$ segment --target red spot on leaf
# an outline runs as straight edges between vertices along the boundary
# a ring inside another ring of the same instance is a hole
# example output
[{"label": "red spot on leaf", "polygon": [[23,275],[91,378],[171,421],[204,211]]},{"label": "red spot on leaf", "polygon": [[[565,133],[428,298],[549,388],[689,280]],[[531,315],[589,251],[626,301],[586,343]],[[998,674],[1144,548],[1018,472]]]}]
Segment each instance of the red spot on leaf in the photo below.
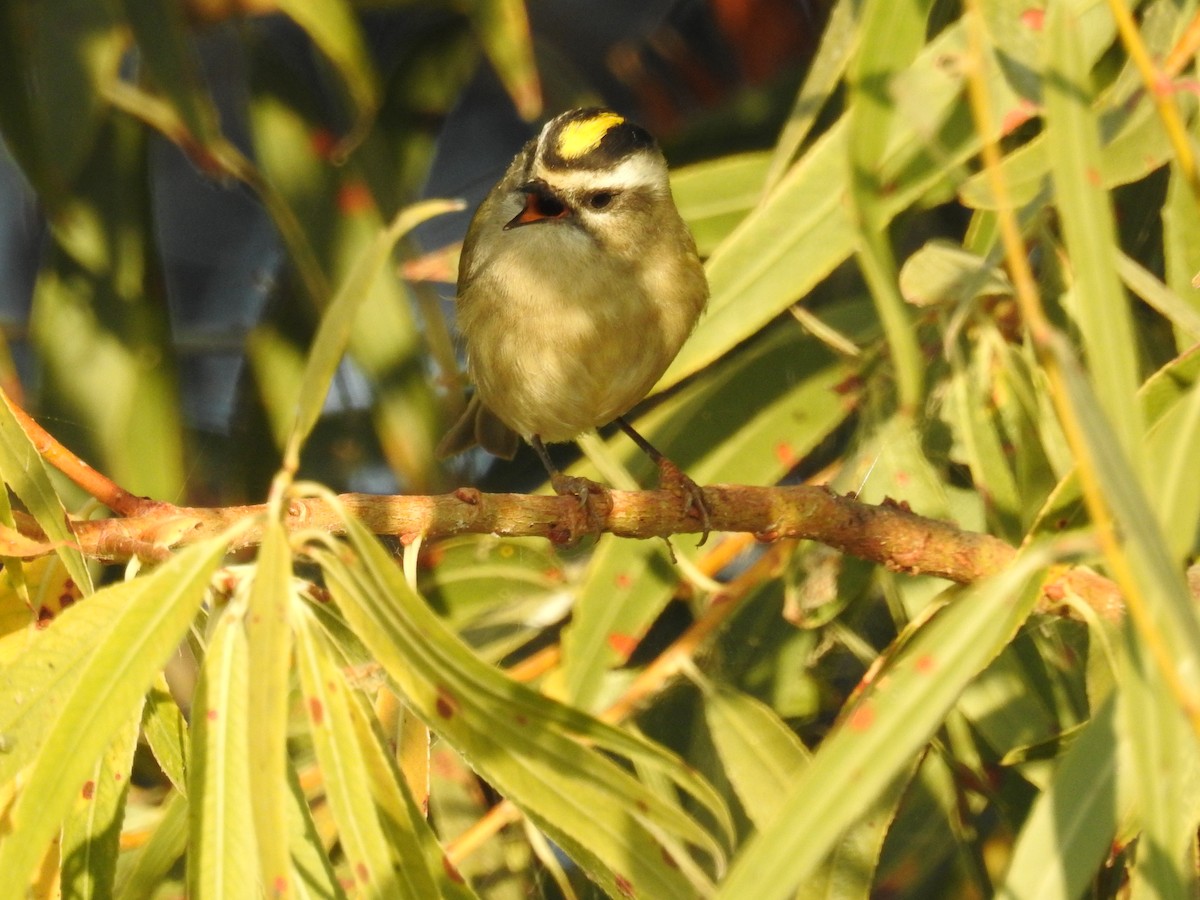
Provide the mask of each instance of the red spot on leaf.
[{"label": "red spot on leaf", "polygon": [[1034,31],[1042,31],[1044,24],[1044,10],[1035,8],[1030,8],[1023,11],[1019,17],[1020,22],[1026,27]]},{"label": "red spot on leaf", "polygon": [[82,791],[82,797],[86,800],[90,800],[93,798],[95,790],[95,782],[92,780],[87,780],[83,786]]},{"label": "red spot on leaf", "polygon": [[324,159],[329,159],[338,143],[335,135],[330,130],[318,128],[313,130],[310,134],[311,145],[314,152],[320,157]]},{"label": "red spot on leaf", "polygon": [[273,879],[272,886],[272,892],[274,897],[281,897],[286,895],[288,891],[288,881],[285,875],[278,875]]},{"label": "red spot on leaf", "polygon": [[444,855],[442,861],[444,870],[449,878],[456,883],[460,884],[465,883],[465,879],[454,864]]},{"label": "red spot on leaf", "polygon": [[937,667],[936,661],[933,656],[926,654],[918,658],[915,665],[918,672],[922,674],[931,674]]},{"label": "red spot on leaf", "polygon": [[218,713],[216,709],[210,709],[206,711],[206,719],[210,722],[215,722],[218,717]]},{"label": "red spot on leaf", "polygon": [[1095,187],[1102,187],[1102,179],[1099,171],[1093,167],[1088,167],[1085,171],[1086,178],[1091,185]]},{"label": "red spot on leaf", "polygon": [[370,884],[370,871],[366,864],[360,861],[355,866],[355,873],[360,884]]},{"label": "red spot on leaf", "polygon": [[779,441],[774,448],[774,452],[777,459],[783,466],[790,469],[795,466],[798,460],[794,450],[789,442],[785,441]]},{"label": "red spot on leaf", "polygon": [[632,586],[633,582],[632,578],[628,573],[622,572],[617,575],[615,580],[616,586],[620,589],[625,590]]},{"label": "red spot on leaf", "polygon": [[444,719],[450,719],[459,711],[459,703],[452,693],[445,687],[439,685],[436,703],[436,709],[439,716]]},{"label": "red spot on leaf", "polygon": [[866,731],[873,723],[875,716],[874,712],[870,704],[864,702],[852,711],[847,721],[847,726],[854,731]]},{"label": "red spot on leaf", "polygon": [[1022,99],[1016,106],[1005,113],[1001,125],[1001,132],[1006,135],[1010,133],[1033,117],[1037,111],[1037,106],[1026,99]]},{"label": "red spot on leaf", "polygon": [[338,192],[337,199],[337,205],[340,212],[345,215],[351,215],[364,212],[374,207],[374,199],[366,185],[362,182],[357,180],[351,180],[342,185]]},{"label": "red spot on leaf", "polygon": [[309,710],[310,718],[314,725],[319,725],[323,724],[324,712],[322,703],[317,697],[309,698]]},{"label": "red spot on leaf", "polygon": [[616,874],[614,877],[616,887],[623,897],[631,898],[636,896],[636,893],[631,882],[622,875]]},{"label": "red spot on leaf", "polygon": [[611,649],[619,655],[622,660],[628,659],[637,647],[639,642],[636,638],[629,635],[617,633],[608,635],[607,642]]},{"label": "red spot on leaf", "polygon": [[528,717],[523,714],[519,713],[514,716],[514,722],[519,726],[524,726],[528,724]]}]

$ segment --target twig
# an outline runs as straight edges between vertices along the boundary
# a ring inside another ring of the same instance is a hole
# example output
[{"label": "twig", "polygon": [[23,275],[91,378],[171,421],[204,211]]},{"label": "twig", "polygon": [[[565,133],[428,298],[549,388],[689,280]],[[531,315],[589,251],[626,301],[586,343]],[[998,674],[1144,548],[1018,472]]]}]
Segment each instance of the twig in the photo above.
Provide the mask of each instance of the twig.
[{"label": "twig", "polygon": [[106,476],[94,469],[64,446],[11,399],[7,399],[8,406],[37,451],[47,463],[57,469],[83,490],[113,511],[121,515],[136,516],[164,508],[170,508],[169,504],[137,496],[127,491]]}]

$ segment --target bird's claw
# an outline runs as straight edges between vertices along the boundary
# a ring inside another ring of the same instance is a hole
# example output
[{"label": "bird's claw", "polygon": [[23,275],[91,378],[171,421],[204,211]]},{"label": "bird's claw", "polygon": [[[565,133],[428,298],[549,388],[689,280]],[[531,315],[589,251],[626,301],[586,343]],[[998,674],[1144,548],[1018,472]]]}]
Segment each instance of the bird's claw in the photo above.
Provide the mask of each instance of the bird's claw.
[{"label": "bird's claw", "polygon": [[668,458],[662,456],[657,462],[660,477],[659,484],[661,489],[667,490],[679,497],[683,505],[682,511],[685,517],[691,516],[698,519],[701,526],[702,534],[697,546],[701,546],[707,541],[710,531],[710,515],[703,489]]},{"label": "bird's claw", "polygon": [[573,547],[585,534],[600,534],[612,508],[612,501],[608,489],[599,483],[586,478],[556,473],[551,476],[551,486],[557,495],[574,497],[578,505],[573,508],[572,514],[566,525],[566,532],[560,539],[556,538],[554,542]]}]

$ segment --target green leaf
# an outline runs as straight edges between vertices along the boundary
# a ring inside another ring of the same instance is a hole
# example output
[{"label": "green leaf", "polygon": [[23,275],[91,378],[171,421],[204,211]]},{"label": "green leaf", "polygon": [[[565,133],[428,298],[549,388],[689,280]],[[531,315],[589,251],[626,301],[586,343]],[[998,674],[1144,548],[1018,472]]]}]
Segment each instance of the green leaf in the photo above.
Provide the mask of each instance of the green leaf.
[{"label": "green leaf", "polygon": [[142,731],[158,764],[177,791],[186,796],[187,785],[188,751],[190,740],[187,723],[168,686],[164,675],[160,672],[147,695],[142,714]]},{"label": "green leaf", "polygon": [[[227,539],[221,536],[191,546],[148,575],[104,589],[60,615],[35,644],[4,671],[8,709],[0,708],[0,733],[10,735],[16,752],[0,757],[0,770],[7,770],[11,759],[34,754],[24,785],[10,813],[14,829],[0,846],[0,868],[13,883],[24,883],[115,732],[134,714],[154,677],[178,645],[196,613],[213,570],[225,552]],[[29,678],[69,667],[76,673],[62,682],[61,705],[36,703],[27,684]],[[62,629],[73,646],[75,661],[55,651],[57,629]],[[82,614],[83,621],[107,623],[83,635],[72,626]],[[34,720],[19,721],[22,701],[37,709]],[[18,727],[9,728],[16,711]],[[12,776],[0,771],[0,782]],[[80,649],[81,638],[89,643]]]},{"label": "green leaf", "polygon": [[132,900],[149,896],[161,888],[169,873],[183,856],[187,848],[189,807],[185,796],[172,790],[163,801],[159,811],[157,824],[145,846],[122,855],[113,894],[119,900]]},{"label": "green leaf", "polygon": [[141,54],[140,58],[159,89],[163,91],[190,132],[190,139],[206,146],[220,138],[219,118],[215,105],[205,86],[200,70],[198,55],[181,7],[175,4],[144,3],[137,0],[119,0]]},{"label": "green leaf", "polygon": [[410,873],[393,862],[389,841],[380,822],[367,768],[351,716],[351,707],[356,701],[342,673],[332,646],[307,614],[301,615],[297,607],[296,624],[296,662],[315,752],[346,859],[346,873],[354,892],[384,896],[421,897],[407,877]]},{"label": "green leaf", "polygon": [[770,156],[764,151],[723,157],[671,170],[671,188],[677,208],[692,232],[701,257],[708,256],[757,203],[763,192],[765,172]]},{"label": "green leaf", "polygon": [[851,102],[847,115],[849,176],[849,197],[857,223],[856,259],[874,298],[896,371],[901,406],[914,413],[921,401],[925,369],[909,312],[896,284],[896,265],[886,228],[890,217],[883,204],[885,193],[891,186],[885,183],[884,164],[893,121],[900,111],[892,96],[897,73],[911,62],[924,43],[925,25],[932,2],[895,3],[890,0],[868,0],[862,11],[862,41],[850,66]]},{"label": "green leaf", "polygon": [[703,690],[704,713],[717,753],[747,816],[760,829],[766,827],[777,814],[790,787],[811,760],[811,753],[772,709],[753,697],[721,685],[716,685],[694,674],[693,678]]},{"label": "green leaf", "polygon": [[766,180],[768,187],[774,187],[797,155],[816,122],[818,114],[829,101],[850,60],[857,50],[861,32],[861,4],[855,0],[838,0],[830,11],[817,53],[809,66],[803,86],[799,92],[773,152]]},{"label": "green leaf", "polygon": [[508,92],[520,116],[531,121],[541,113],[543,100],[526,6],[524,0],[470,0],[462,4],[496,73]]},{"label": "green leaf", "polygon": [[475,892],[468,887],[442,849],[432,829],[415,802],[394,756],[384,750],[387,744],[373,716],[369,715],[361,697],[349,705],[350,718],[359,744],[371,788],[388,842],[399,858],[401,874],[411,895],[418,898],[435,896],[449,900],[476,897]]},{"label": "green leaf", "polygon": [[339,152],[343,155],[362,140],[370,128],[380,100],[378,75],[372,62],[354,8],[343,0],[281,0],[279,9],[294,20],[333,65],[352,104],[354,123]]},{"label": "green leaf", "polygon": [[359,523],[347,521],[349,537],[359,559],[343,564],[325,552],[317,554],[331,592],[354,631],[398,685],[412,709],[465,756],[480,773],[506,795],[610,893],[631,887],[640,895],[660,897],[691,896],[697,889],[663,859],[679,838],[704,850],[711,858],[720,860],[720,840],[595,750],[603,749],[660,772],[698,800],[723,830],[729,827],[728,816],[714,790],[665,749],[540,696],[483,663],[452,635],[408,585],[388,554]]},{"label": "green leaf", "polygon": [[1175,697],[1163,682],[1162,675],[1139,642],[1135,630],[1127,623],[1125,648],[1120,667],[1120,725],[1128,737],[1129,759],[1136,791],[1141,825],[1131,895],[1135,898],[1164,897],[1185,898],[1195,896],[1197,886],[1193,846],[1200,809],[1197,805],[1200,767],[1196,734],[1192,733]]},{"label": "green leaf", "polygon": [[298,461],[299,451],[320,416],[330,384],[345,351],[358,307],[367,295],[372,283],[390,259],[394,245],[405,233],[433,216],[462,208],[458,201],[429,200],[413,205],[400,212],[389,226],[380,232],[361,254],[324,313],[310,353],[298,395],[295,418],[287,444],[286,458]]},{"label": "green leaf", "polygon": [[899,287],[906,301],[917,306],[949,305],[956,306],[970,302],[981,296],[1012,296],[1013,288],[1007,274],[992,261],[970,252],[953,242],[938,239],[929,242],[905,261],[899,275]]},{"label": "green leaf", "polygon": [[249,670],[247,641],[243,620],[245,610],[235,598],[220,613],[209,641],[193,704],[191,767],[189,772],[190,834],[187,866],[189,896],[205,899],[235,896],[261,884],[256,847],[255,820],[249,771]]},{"label": "green leaf", "polygon": [[1058,762],[1049,785],[1038,796],[1016,840],[1010,862],[997,896],[1013,900],[1036,897],[1048,900],[1074,900],[1082,895],[1111,849],[1119,819],[1128,815],[1131,792],[1127,783],[1132,772],[1122,777],[1118,758],[1129,751],[1120,749],[1123,741],[1117,728],[1115,697],[1110,697],[1093,715]]},{"label": "green leaf", "polygon": [[51,483],[43,460],[13,414],[7,394],[0,392],[0,448],[0,478],[20,499],[50,540],[76,586],[86,595],[93,591],[91,575],[79,550],[68,522],[68,515]]},{"label": "green leaf", "polygon": [[1186,301],[1133,259],[1123,253],[1117,255],[1117,270],[1126,287],[1172,323],[1185,340],[1189,339],[1193,344],[1200,340],[1200,309]]},{"label": "green leaf", "polygon": [[138,737],[137,717],[132,718],[118,731],[104,754],[96,763],[63,828],[61,856],[63,896],[86,898],[111,897],[119,853],[121,828],[130,785],[132,764]]},{"label": "green leaf", "polygon": [[1200,625],[1193,600],[1172,557],[1159,520],[1088,382],[1066,344],[1057,335],[1051,344],[1080,433],[1077,448],[1082,479],[1096,486],[1122,540],[1109,549],[1108,560],[1125,590],[1127,606],[1138,608],[1132,619],[1176,701],[1191,710],[1200,709],[1200,691],[1196,688],[1194,673],[1200,670]]},{"label": "green leaf", "polygon": [[1090,104],[1092,91],[1088,79],[1088,63],[1079,41],[1080,19],[1062,3],[1052,5],[1047,12],[1043,69],[1045,78],[1045,117],[1047,148],[1061,222],[1073,271],[1072,311],[1080,326],[1086,354],[1099,399],[1135,472],[1142,471],[1141,443],[1144,430],[1138,408],[1132,401],[1139,383],[1137,345],[1129,308],[1114,266],[1117,244],[1112,205],[1102,185],[1100,173],[1101,152],[1098,125]]},{"label": "green leaf", "polygon": [[824,740],[805,769],[792,784],[773,825],[747,841],[719,890],[717,897],[787,898],[836,846],[847,829],[861,818],[900,773],[906,770],[940,724],[966,684],[1009,642],[1037,599],[1037,569],[1046,563],[1041,553],[1027,553],[1005,572],[970,588],[913,634],[882,677],[875,679],[851,709],[845,711],[832,733]]},{"label": "green leaf", "polygon": [[247,602],[245,625],[247,644],[248,721],[253,723],[247,741],[253,820],[262,881],[275,895],[291,894],[292,876],[288,850],[287,803],[289,680],[292,653],[291,606],[293,602],[292,561],[288,537],[280,521],[267,521]]}]

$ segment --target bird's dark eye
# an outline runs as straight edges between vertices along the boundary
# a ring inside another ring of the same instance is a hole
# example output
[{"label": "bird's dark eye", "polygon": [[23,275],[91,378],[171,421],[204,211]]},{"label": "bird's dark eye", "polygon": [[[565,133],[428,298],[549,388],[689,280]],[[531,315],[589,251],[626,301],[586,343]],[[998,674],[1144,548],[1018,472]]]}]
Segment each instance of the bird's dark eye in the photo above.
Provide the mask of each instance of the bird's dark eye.
[{"label": "bird's dark eye", "polygon": [[614,198],[614,193],[606,191],[600,191],[589,195],[587,202],[590,208],[594,210],[602,210],[609,206]]}]

